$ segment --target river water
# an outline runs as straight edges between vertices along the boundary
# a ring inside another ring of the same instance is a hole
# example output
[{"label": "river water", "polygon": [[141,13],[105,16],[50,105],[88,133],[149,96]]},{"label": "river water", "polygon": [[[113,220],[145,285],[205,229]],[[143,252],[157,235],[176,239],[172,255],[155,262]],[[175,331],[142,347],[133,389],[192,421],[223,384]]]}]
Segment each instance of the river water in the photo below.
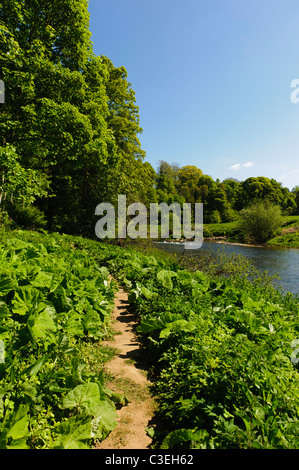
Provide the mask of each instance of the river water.
[{"label": "river water", "polygon": [[[264,247],[252,247],[226,244],[209,241],[204,241],[202,247],[196,251],[192,249],[192,255],[200,255],[201,252],[208,250],[222,250],[229,255],[234,253],[249,258],[254,266],[261,272],[267,271],[269,275],[278,275],[280,279],[274,281],[277,286],[281,287],[284,291],[299,295],[299,249]],[[158,245],[166,251],[184,253],[184,244],[168,243],[164,242]]]}]

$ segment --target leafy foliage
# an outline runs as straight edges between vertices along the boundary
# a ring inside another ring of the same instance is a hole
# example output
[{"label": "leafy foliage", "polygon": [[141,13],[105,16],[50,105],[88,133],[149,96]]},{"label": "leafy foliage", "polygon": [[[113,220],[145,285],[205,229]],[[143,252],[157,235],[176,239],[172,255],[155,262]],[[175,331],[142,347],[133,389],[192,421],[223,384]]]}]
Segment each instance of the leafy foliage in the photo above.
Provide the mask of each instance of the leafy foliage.
[{"label": "leafy foliage", "polygon": [[116,425],[116,409],[112,393],[104,387],[103,373],[94,373],[81,355],[81,343],[98,341],[105,336],[114,297],[115,283],[109,281],[107,269],[98,265],[85,251],[77,249],[62,237],[30,235],[19,231],[14,237],[8,237],[2,234],[0,253],[1,264],[0,279],[0,338],[5,344],[5,362],[0,365],[1,388],[0,393],[0,448],[88,448],[96,440],[103,440]]},{"label": "leafy foliage", "polygon": [[159,202],[165,202],[169,203],[176,201],[180,203],[187,202],[192,203],[199,202],[203,203],[204,211],[204,223],[215,224],[233,222],[239,218],[239,212],[243,209],[259,200],[268,200],[273,204],[279,206],[282,212],[286,215],[296,213],[296,188],[292,191],[290,191],[275,180],[264,177],[259,177],[255,178],[251,177],[242,182],[231,178],[226,179],[221,182],[217,178],[215,182],[211,176],[203,174],[201,170],[195,166],[188,165],[181,168],[176,164],[170,164],[164,161],[160,161],[156,174],[156,195]]},{"label": "leafy foliage", "polygon": [[257,242],[263,243],[269,240],[282,225],[283,221],[280,207],[268,201],[259,200],[241,211],[241,226],[245,233],[247,235],[252,238]]},{"label": "leafy foliage", "polygon": [[[6,103],[1,107],[0,122],[1,135],[0,153],[0,202],[9,197],[11,203],[20,201],[28,205],[35,203],[39,209],[45,213],[49,228],[69,233],[92,234],[94,226],[92,216],[98,203],[103,201],[114,202],[115,193],[127,194],[134,187],[133,197],[139,199],[143,197],[151,180],[149,164],[143,165],[144,152],[137,136],[142,130],[139,124],[138,108],[135,103],[135,94],[127,80],[127,73],[124,67],[116,68],[108,58],[95,56],[90,39],[88,5],[86,0],[25,1],[17,0],[7,0],[0,6],[0,56],[1,78],[6,84]],[[9,212],[11,208],[5,205],[5,209]]]},{"label": "leafy foliage", "polygon": [[139,331],[152,366],[155,380],[154,390],[158,397],[159,413],[168,432],[162,437],[157,435],[157,447],[170,448],[298,448],[298,393],[299,375],[298,366],[291,362],[291,343],[298,335],[298,300],[291,295],[284,295],[263,280],[248,281],[245,276],[236,276],[229,278],[214,277],[199,271],[192,272],[181,269],[174,261],[163,261],[134,252],[115,248],[107,250],[101,246],[105,262],[112,272],[126,285],[130,292],[130,301],[140,319]]},{"label": "leafy foliage", "polygon": [[139,319],[139,330],[148,360],[151,364],[160,415],[166,431],[154,437],[157,447],[165,448],[298,448],[298,365],[291,362],[292,342],[299,336],[298,300],[290,294],[285,295],[262,280],[249,281],[245,276],[221,277],[202,272],[182,269],[173,258],[146,255],[131,248],[125,249],[76,237],[55,235],[45,236],[25,232],[9,240],[3,236],[1,252],[0,304],[1,324],[0,338],[6,345],[5,363],[0,365],[1,381],[1,447],[64,448],[87,448],[96,439],[103,440],[115,425],[115,403],[125,403],[104,387],[102,375],[91,371],[80,355],[80,342],[98,340],[103,336],[108,319],[115,286],[106,282],[109,271],[129,289],[129,301]]}]

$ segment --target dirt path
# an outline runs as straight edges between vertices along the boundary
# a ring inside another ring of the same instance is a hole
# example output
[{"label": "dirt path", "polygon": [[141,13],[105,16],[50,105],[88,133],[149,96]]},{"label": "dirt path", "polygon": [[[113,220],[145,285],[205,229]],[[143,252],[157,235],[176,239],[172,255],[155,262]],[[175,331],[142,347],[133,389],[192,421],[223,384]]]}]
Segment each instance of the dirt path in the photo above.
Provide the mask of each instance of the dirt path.
[{"label": "dirt path", "polygon": [[139,356],[140,350],[140,346],[133,331],[136,324],[134,317],[128,310],[128,295],[121,287],[116,295],[115,306],[113,313],[113,326],[116,334],[113,340],[105,344],[117,349],[117,355],[107,364],[107,368],[112,376],[111,382],[106,384],[110,389],[123,394],[128,398],[129,403],[117,411],[118,417],[118,424],[106,439],[97,446],[98,449],[147,449],[151,443],[151,439],[147,434],[145,428],[149,423],[153,416],[155,407],[155,402],[150,393],[149,387],[150,383],[146,376],[146,371],[142,369],[141,362]]}]

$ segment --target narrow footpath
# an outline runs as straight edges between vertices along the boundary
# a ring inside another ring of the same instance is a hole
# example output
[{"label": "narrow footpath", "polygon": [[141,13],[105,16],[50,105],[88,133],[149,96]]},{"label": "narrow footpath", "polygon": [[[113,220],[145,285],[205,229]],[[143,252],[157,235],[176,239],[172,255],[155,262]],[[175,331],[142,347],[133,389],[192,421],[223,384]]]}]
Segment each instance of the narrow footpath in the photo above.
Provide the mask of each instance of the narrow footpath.
[{"label": "narrow footpath", "polygon": [[112,324],[115,331],[114,340],[104,343],[117,350],[116,355],[107,365],[107,369],[112,379],[107,383],[107,387],[116,392],[121,393],[127,397],[129,403],[117,411],[118,417],[118,423],[116,427],[104,441],[97,445],[97,449],[148,449],[152,441],[146,432],[146,428],[153,417],[155,409],[155,401],[150,392],[150,383],[147,377],[147,373],[142,367],[142,362],[140,356],[140,345],[134,332],[136,325],[135,319],[128,309],[128,294],[121,287],[116,295],[114,310],[112,316]]}]

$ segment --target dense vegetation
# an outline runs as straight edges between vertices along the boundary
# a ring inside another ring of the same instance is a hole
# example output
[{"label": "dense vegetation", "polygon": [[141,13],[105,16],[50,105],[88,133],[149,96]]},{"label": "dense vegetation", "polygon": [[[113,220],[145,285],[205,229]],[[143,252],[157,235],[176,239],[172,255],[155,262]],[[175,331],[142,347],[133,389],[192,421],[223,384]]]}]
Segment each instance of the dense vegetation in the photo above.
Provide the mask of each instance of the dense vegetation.
[{"label": "dense vegetation", "polygon": [[284,214],[299,214],[299,192],[297,187],[290,191],[275,180],[263,177],[249,178],[242,182],[231,179],[215,181],[196,166],[180,166],[161,161],[157,170],[144,160],[145,154],[138,137],[142,130],[134,92],[124,67],[115,67],[109,58],[95,55],[90,38],[88,0],[6,0],[0,3],[0,77],[5,84],[5,103],[0,105],[0,205],[3,218],[10,218],[19,226],[42,227],[71,234],[93,235],[95,222],[94,215],[95,207],[102,202],[117,203],[117,194],[127,194],[127,203],[142,202],[148,205],[152,202],[202,202],[204,206],[204,221],[208,223],[231,222],[238,218],[238,212],[255,200],[266,199],[279,206]]},{"label": "dense vegetation", "polygon": [[108,58],[95,56],[90,39],[88,5],[87,0],[25,0],[6,0],[0,3],[0,75],[5,84],[5,102],[0,109],[0,201],[13,220],[18,221],[22,212],[27,216],[27,224],[38,225],[41,219],[29,209],[32,203],[44,214],[48,228],[66,232],[90,234],[94,226],[93,214],[97,203],[107,200],[113,203],[117,194],[128,193],[128,200],[144,199],[144,193],[150,184],[152,176],[150,166],[142,161],[144,154],[137,136],[141,131],[134,92],[127,80],[127,73],[124,67],[116,68]]},{"label": "dense vegetation", "polygon": [[240,211],[251,204],[261,200],[266,200],[275,205],[279,206],[284,215],[299,214],[299,186],[290,191],[275,180],[264,177],[251,177],[242,182],[230,177],[222,182],[218,179],[215,181],[209,176],[202,173],[200,169],[195,166],[186,166],[181,168],[176,165],[161,161],[156,176],[156,197],[158,202],[164,201],[169,203],[174,201],[181,202],[187,201],[193,203],[198,202],[202,202],[204,206],[204,223],[210,223],[231,222],[237,219]]},{"label": "dense vegetation", "polygon": [[[112,273],[129,291],[131,305],[139,319],[139,332],[150,363],[164,431],[153,435],[158,446],[205,448],[297,448],[299,443],[298,416],[298,366],[291,361],[292,343],[299,336],[298,299],[281,293],[259,279],[248,280],[245,269],[230,263],[231,278],[219,278],[220,267],[211,264],[193,272],[190,267],[168,257],[144,255],[136,251],[76,237],[81,234],[92,239],[95,225],[94,211],[97,204],[104,201],[116,204],[118,194],[127,194],[127,202],[203,203],[206,234],[226,231],[226,235],[239,235],[238,213],[263,199],[276,206],[284,217],[299,215],[299,187],[290,191],[275,180],[263,177],[238,180],[215,181],[195,166],[180,167],[162,161],[156,170],[147,162],[138,137],[141,131],[138,107],[124,67],[116,68],[108,57],[94,55],[90,36],[87,0],[6,0],[0,3],[0,78],[5,82],[5,103],[0,105],[0,224],[7,228],[44,228],[58,233],[0,232],[0,448],[87,448],[106,437],[116,424],[116,409],[127,400],[105,388],[104,366],[108,352],[99,345],[109,332],[109,321],[116,285],[107,278]],[[285,233],[275,242],[295,247],[298,229],[294,226],[294,233]]]},{"label": "dense vegetation", "polygon": [[[85,448],[106,437],[116,424],[116,404],[125,404],[125,398],[114,394],[105,387],[104,363],[106,354],[99,344],[107,332],[115,285],[108,282],[108,273],[113,274],[129,290],[129,301],[139,321],[139,331],[154,382],[154,391],[159,403],[159,416],[163,423],[163,429],[157,428],[154,440],[160,448],[297,448],[299,443],[298,424],[298,365],[291,361],[292,344],[299,334],[298,299],[275,290],[266,280],[256,277],[250,283],[239,268],[230,279],[183,268],[176,259],[164,255],[144,254],[131,248],[127,249],[70,236],[48,235],[26,232],[1,235],[1,325],[0,338],[5,344],[5,361],[1,364],[0,437],[1,448]],[[88,356],[96,354],[100,359],[96,371],[89,365]]]},{"label": "dense vegetation", "polygon": [[159,401],[159,415],[164,421],[167,431],[164,435],[154,434],[158,447],[167,448],[297,448],[299,443],[298,422],[298,396],[299,374],[298,367],[291,362],[292,343],[298,336],[298,300],[289,295],[285,296],[257,276],[252,283],[244,276],[235,276],[229,279],[220,278],[198,271],[192,272],[180,268],[175,262],[158,262],[156,258],[122,250],[108,251],[105,256],[107,265],[122,281],[130,291],[130,300],[140,318],[139,332],[142,336],[152,368],[155,385],[154,389]]},{"label": "dense vegetation", "polygon": [[[87,251],[77,250],[72,244],[54,236],[30,236],[19,232],[13,236],[1,233],[0,314],[0,339],[4,345],[5,355],[0,367],[0,448],[87,448],[96,440],[103,440],[116,425],[116,411],[115,402],[120,398],[105,388],[101,366],[105,359],[105,351],[99,352],[98,341],[107,334],[109,319],[114,297],[115,283],[108,282],[108,270],[95,262]],[[93,369],[90,355],[98,360],[98,368]]]},{"label": "dense vegetation", "polygon": [[[299,227],[299,216],[282,216],[278,206],[273,206],[278,216],[274,221],[275,227],[280,226],[273,232],[273,225],[272,220],[264,210],[268,205],[268,203],[264,204],[261,212],[266,218],[261,217],[260,223],[256,225],[253,224],[251,219],[246,218],[248,213],[247,208],[244,210],[245,216],[243,222],[241,215],[242,211],[239,218],[234,222],[222,223],[204,224],[203,231],[204,238],[209,239],[221,239],[227,242],[240,243],[256,243],[265,245],[279,246],[293,248],[299,248],[299,241],[298,237]],[[258,201],[248,208],[250,211],[255,210],[258,214],[260,204]],[[247,228],[246,225],[247,220],[249,223]]]}]

